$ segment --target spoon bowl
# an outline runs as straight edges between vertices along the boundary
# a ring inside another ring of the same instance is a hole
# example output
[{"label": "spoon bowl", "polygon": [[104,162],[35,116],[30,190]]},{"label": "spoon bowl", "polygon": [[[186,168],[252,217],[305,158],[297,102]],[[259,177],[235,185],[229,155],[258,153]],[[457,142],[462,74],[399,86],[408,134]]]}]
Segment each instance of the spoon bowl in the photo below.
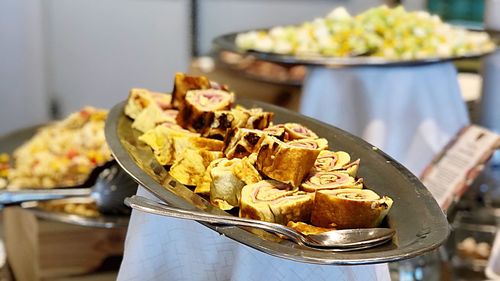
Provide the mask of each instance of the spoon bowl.
[{"label": "spoon bowl", "polygon": [[130,176],[118,166],[117,162],[113,161],[93,171],[89,178],[93,178],[93,180],[88,180],[78,188],[72,187],[45,189],[31,189],[9,190],[0,191],[0,206],[18,205],[24,202],[31,201],[39,201],[79,197],[90,197],[95,200],[99,212],[112,215],[125,215],[130,213],[130,209],[123,204],[123,200],[127,197],[135,194],[138,186]]},{"label": "spoon bowl", "polygon": [[185,210],[174,208],[143,197],[135,195],[125,199],[125,204],[137,210],[153,214],[184,219],[188,219],[203,222],[226,225],[252,227],[261,229],[282,235],[295,242],[300,245],[337,251],[351,251],[373,247],[389,241],[394,235],[395,231],[389,228],[377,228],[355,229],[335,230],[313,235],[303,235],[295,230],[280,224],[231,216],[224,216],[195,211]]}]

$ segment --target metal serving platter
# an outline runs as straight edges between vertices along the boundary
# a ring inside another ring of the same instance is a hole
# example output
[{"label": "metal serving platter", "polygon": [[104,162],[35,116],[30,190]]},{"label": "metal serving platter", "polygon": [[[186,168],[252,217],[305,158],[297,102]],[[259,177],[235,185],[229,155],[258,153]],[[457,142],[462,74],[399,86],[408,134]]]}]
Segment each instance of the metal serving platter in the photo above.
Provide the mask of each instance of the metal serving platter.
[{"label": "metal serving platter", "polygon": [[[37,201],[33,201],[29,202],[25,202],[21,204],[22,207],[34,213],[39,218],[71,224],[88,227],[109,228],[114,228],[127,227],[129,222],[129,216],[121,216],[101,215],[97,217],[88,217],[80,215],[66,213],[46,210],[40,207]],[[51,204],[55,204],[87,203],[91,203],[93,199],[88,197],[74,198],[52,200]]]},{"label": "metal serving platter", "polygon": [[[36,202],[32,201],[33,202],[26,202],[21,204],[22,207],[33,212],[37,217],[49,220],[83,226],[92,227],[109,228],[124,227],[128,226],[129,216],[120,216],[102,215],[98,217],[87,217],[79,215],[50,211],[40,208]],[[0,153],[6,153],[11,154],[14,150],[32,137],[39,128],[48,124],[41,124],[39,125],[31,126],[11,132],[3,136],[0,136]],[[91,198],[71,198],[58,200],[61,204],[75,202],[87,202]],[[86,184],[85,182],[82,186]]]},{"label": "metal serving platter", "polygon": [[[320,264],[368,264],[395,261],[413,257],[434,249],[443,243],[449,232],[448,222],[438,205],[426,188],[405,168],[377,148],[337,128],[280,107],[253,101],[239,101],[238,103],[246,107],[259,107],[275,113],[274,123],[295,122],[305,125],[321,136],[327,138],[331,149],[348,151],[354,159],[361,158],[359,175],[365,179],[366,186],[382,195],[387,195],[393,198],[394,204],[385,223],[397,232],[392,242],[370,249],[347,252],[333,252],[301,246],[267,233],[256,234],[237,227],[222,227],[208,224],[204,225],[236,241],[271,255],[301,262]],[[227,215],[229,214],[213,206],[205,199],[194,193],[192,189],[178,183],[169,175],[167,170],[156,161],[150,148],[137,140],[140,132],[131,128],[132,120],[125,116],[123,112],[126,102],[121,102],[112,108],[108,116],[105,131],[107,141],[118,163],[139,183],[163,201],[174,207],[190,210],[197,210],[217,214]]]},{"label": "metal serving platter", "polygon": [[258,59],[283,64],[304,65],[315,66],[338,67],[371,66],[406,66],[427,64],[459,60],[480,58],[496,51],[471,53],[462,56],[446,57],[429,57],[418,59],[400,60],[402,59],[391,59],[376,57],[365,56],[339,57],[335,57],[308,55],[298,56],[300,55],[286,55],[275,53],[252,50],[244,50],[238,47],[235,42],[236,37],[240,32],[222,35],[214,39],[213,43],[216,50],[223,50],[235,52],[239,54],[252,56]]}]

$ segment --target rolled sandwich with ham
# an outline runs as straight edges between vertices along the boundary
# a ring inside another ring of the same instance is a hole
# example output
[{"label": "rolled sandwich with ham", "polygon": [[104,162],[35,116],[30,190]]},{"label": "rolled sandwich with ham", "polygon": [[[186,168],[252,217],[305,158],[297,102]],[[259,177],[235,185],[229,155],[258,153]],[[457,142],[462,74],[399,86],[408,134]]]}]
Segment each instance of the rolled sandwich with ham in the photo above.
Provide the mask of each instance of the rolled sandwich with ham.
[{"label": "rolled sandwich with ham", "polygon": [[331,151],[325,150],[321,151],[314,165],[313,171],[316,172],[324,171],[322,172],[333,171],[343,171],[349,174],[350,176],[355,177],[358,169],[360,160],[358,158],[355,162],[350,162],[351,158],[349,154],[343,151]]},{"label": "rolled sandwich with ham", "polygon": [[222,152],[218,151],[211,151],[200,149],[193,149],[189,148],[183,150],[177,155],[175,160],[173,164],[169,170],[169,174],[180,183],[185,185],[196,186],[201,183],[202,179],[207,168],[215,159],[222,158]]},{"label": "rolled sandwich with ham", "polygon": [[286,131],[283,124],[278,124],[269,127],[263,130],[266,134],[277,138],[278,139],[282,141],[285,141],[287,138],[288,133]]},{"label": "rolled sandwich with ham", "polygon": [[363,183],[362,179],[356,179],[352,177],[348,174],[344,172],[332,171],[325,172],[315,172],[308,177],[302,184],[301,187],[304,191],[309,192],[314,192],[318,190],[348,188],[363,189]]},{"label": "rolled sandwich with ham", "polygon": [[234,172],[234,168],[242,159],[231,159],[233,160],[223,159],[219,161],[212,167],[210,172],[211,176],[210,199],[211,204],[223,210],[229,210],[240,205],[241,190],[245,184]]},{"label": "rolled sandwich with ham", "polygon": [[258,170],[268,177],[291,185],[295,187],[299,187],[302,181],[310,171],[314,164],[317,157],[321,150],[317,148],[309,147],[302,144],[285,143],[273,137],[266,136],[258,152],[256,166]]},{"label": "rolled sandwich with ham", "polygon": [[171,100],[172,96],[168,94],[155,92],[140,88],[134,88],[130,90],[128,99],[124,111],[126,115],[135,120],[141,112],[150,105],[153,104],[157,105],[161,110],[166,110],[172,108],[171,104]]},{"label": "rolled sandwich with ham", "polygon": [[353,228],[367,228],[378,227],[391,208],[393,200],[386,196],[381,197],[372,190],[364,189],[335,189],[333,190],[319,190],[316,192],[311,217],[311,223],[316,226],[328,228],[346,229]]},{"label": "rolled sandwich with ham", "polygon": [[223,141],[200,137],[199,134],[188,131],[175,124],[169,123],[164,123],[145,133],[139,137],[139,140],[145,143],[151,147],[157,161],[162,165],[172,165],[187,148],[199,149],[211,151],[220,151],[223,147]]},{"label": "rolled sandwich with ham", "polygon": [[313,131],[306,127],[300,124],[296,123],[285,123],[284,126],[285,129],[288,134],[288,140],[303,139],[317,139],[318,137]]},{"label": "rolled sandwich with ham", "polygon": [[144,133],[149,130],[153,129],[157,126],[164,123],[169,123],[176,124],[176,118],[178,111],[174,109],[162,109],[156,104],[154,103],[149,105],[143,110],[141,112],[136,118],[132,124],[132,128],[136,129]]},{"label": "rolled sandwich with ham", "polygon": [[243,187],[241,195],[240,210],[240,217],[248,218],[270,222],[278,223],[286,225],[290,221],[309,221],[313,198],[312,194],[301,192],[289,185],[273,180],[264,180],[255,184],[247,185]]},{"label": "rolled sandwich with ham", "polygon": [[244,127],[245,128],[255,129],[262,130],[266,128],[271,124],[274,113],[272,112],[266,112],[261,109],[263,108],[258,108],[244,109],[240,107],[239,110],[243,111],[244,113],[248,115],[248,118]]},{"label": "rolled sandwich with ham", "polygon": [[226,136],[227,130],[238,128],[244,128],[261,130],[267,128],[273,117],[273,112],[265,112],[258,108],[248,110],[240,106],[230,110],[214,111],[214,120],[210,125],[202,129],[200,132],[202,136],[224,140]]},{"label": "rolled sandwich with ham", "polygon": [[243,128],[236,128],[228,132],[224,141],[225,145],[224,151],[224,155],[229,159],[236,158],[242,158],[250,155],[250,154],[258,152],[266,136],[265,132],[258,130],[249,129]]},{"label": "rolled sandwich with ham", "polygon": [[212,88],[211,84],[208,78],[201,76],[189,76],[183,73],[176,73],[174,80],[174,88],[172,93],[172,97],[171,104],[174,108],[182,108],[184,105],[186,95],[188,91],[193,90],[197,90],[208,89]]},{"label": "rolled sandwich with ham", "polygon": [[289,141],[288,144],[291,145],[298,147],[302,147],[306,148],[324,150],[328,148],[328,142],[326,139],[322,138],[318,138],[316,139],[300,139]]},{"label": "rolled sandwich with ham", "polygon": [[234,94],[232,93],[220,90],[208,89],[210,90],[196,90],[188,91],[185,98],[184,106],[180,108],[176,119],[178,124],[187,129],[194,132],[200,132],[207,129],[213,123],[215,115],[214,111],[223,110],[229,110],[234,102]]},{"label": "rolled sandwich with ham", "polygon": [[[254,164],[256,160],[256,154],[253,154],[248,157],[241,158],[243,159],[236,158],[229,160],[231,165],[225,164],[226,168],[230,165],[230,170],[232,174],[233,174],[246,185],[256,183],[262,180],[262,178],[258,171],[255,169]],[[212,169],[219,166],[222,161],[228,161],[228,158],[220,158],[222,159],[217,159],[211,162],[207,168],[200,183],[197,186],[194,192],[199,194],[210,195],[211,188],[217,189],[219,188],[216,183],[215,179],[212,174]]]}]

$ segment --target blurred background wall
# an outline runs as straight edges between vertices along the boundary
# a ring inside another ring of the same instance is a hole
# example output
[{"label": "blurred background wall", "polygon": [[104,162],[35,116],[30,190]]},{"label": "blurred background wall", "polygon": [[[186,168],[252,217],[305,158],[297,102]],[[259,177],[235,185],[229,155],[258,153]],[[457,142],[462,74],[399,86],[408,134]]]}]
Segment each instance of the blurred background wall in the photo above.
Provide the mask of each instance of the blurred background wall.
[{"label": "blurred background wall", "polygon": [[[0,0],[0,134],[25,126],[64,116],[86,105],[108,108],[126,97],[131,87],[143,87],[161,91],[170,91],[175,71],[187,71],[192,55],[208,54],[211,49],[211,41],[215,36],[228,32],[282,24],[296,23],[324,15],[337,6],[345,6],[353,13],[358,13],[370,7],[383,4],[383,0],[206,0],[199,1],[174,0]],[[404,1],[409,8],[418,9],[423,7],[424,0]],[[196,8],[197,21],[193,21],[192,7]]]}]

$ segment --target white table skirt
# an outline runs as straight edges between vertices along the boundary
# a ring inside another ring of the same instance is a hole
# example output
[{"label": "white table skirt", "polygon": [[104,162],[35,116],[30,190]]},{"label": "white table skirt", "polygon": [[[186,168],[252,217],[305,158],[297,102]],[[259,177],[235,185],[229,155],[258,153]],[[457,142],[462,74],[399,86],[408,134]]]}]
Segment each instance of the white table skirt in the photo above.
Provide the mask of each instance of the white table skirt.
[{"label": "white table skirt", "polygon": [[[133,210],[126,239],[124,258],[120,268],[118,280],[139,280],[143,281],[152,280],[218,281],[227,280],[253,280],[257,281],[268,280],[304,281],[325,280],[356,280],[360,281],[379,280],[390,280],[388,270],[384,264],[378,265],[356,266],[337,266],[306,264],[283,259],[268,255],[227,238],[196,222],[145,214]],[[152,195],[140,186],[137,194],[153,199]]]},{"label": "white table skirt", "polygon": [[482,61],[482,69],[483,83],[482,87],[481,110],[480,109],[481,116],[480,120],[482,125],[500,134],[500,58],[500,51],[498,51],[486,57]]},{"label": "white table skirt", "polygon": [[408,67],[365,67],[332,69],[320,68],[311,68],[305,82],[300,111],[304,114],[336,126],[362,138],[386,152],[408,168],[418,176],[436,153],[464,126],[469,123],[466,106],[461,96],[455,68],[452,63],[437,63],[425,65]]}]

